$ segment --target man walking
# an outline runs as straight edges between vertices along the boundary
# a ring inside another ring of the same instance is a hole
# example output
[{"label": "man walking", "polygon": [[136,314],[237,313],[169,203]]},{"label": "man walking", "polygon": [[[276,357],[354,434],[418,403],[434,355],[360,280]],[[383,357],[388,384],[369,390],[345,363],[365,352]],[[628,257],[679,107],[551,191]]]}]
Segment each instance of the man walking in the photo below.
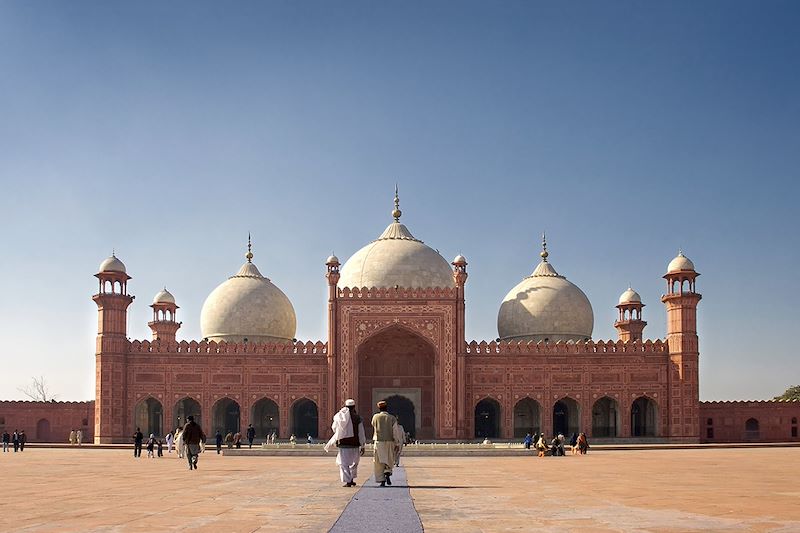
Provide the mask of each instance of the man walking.
[{"label": "man walking", "polygon": [[249,448],[252,448],[252,446],[255,436],[256,432],[252,424],[249,424],[246,434],[247,439],[249,444]]},{"label": "man walking", "polygon": [[82,445],[83,435],[81,428],[76,431],[76,441],[78,446],[80,446]]},{"label": "man walking", "polygon": [[215,437],[216,450],[217,454],[220,454],[222,445],[223,439],[221,432],[217,430]]},{"label": "man walking", "polygon": [[134,445],[134,457],[141,457],[142,446],[144,435],[137,426],[136,431],[133,435]]},{"label": "man walking", "polygon": [[334,415],[332,424],[333,436],[324,446],[326,453],[335,444],[338,448],[336,463],[340,468],[340,476],[344,487],[352,487],[356,486],[357,469],[366,441],[365,433],[362,419],[355,410],[355,400],[347,399],[343,408]]},{"label": "man walking", "polygon": [[372,420],[374,447],[374,474],[376,482],[380,482],[381,488],[391,484],[391,477],[395,460],[396,448],[401,445],[402,439],[399,433],[399,426],[396,418],[387,412],[387,402],[382,400],[377,405],[379,412],[374,415]]},{"label": "man walking", "polygon": [[4,453],[8,452],[9,445],[10,441],[10,434],[6,431],[8,430],[4,430],[2,436],[3,447],[3,451]]},{"label": "man walking", "polygon": [[193,415],[189,415],[186,420],[188,420],[183,429],[182,435],[186,448],[186,454],[189,465],[189,469],[197,469],[198,456],[200,452],[200,443],[206,441],[206,436],[199,425],[195,423]]},{"label": "man walking", "polygon": [[15,454],[18,451],[19,447],[19,432],[16,428],[12,434],[12,441]]}]

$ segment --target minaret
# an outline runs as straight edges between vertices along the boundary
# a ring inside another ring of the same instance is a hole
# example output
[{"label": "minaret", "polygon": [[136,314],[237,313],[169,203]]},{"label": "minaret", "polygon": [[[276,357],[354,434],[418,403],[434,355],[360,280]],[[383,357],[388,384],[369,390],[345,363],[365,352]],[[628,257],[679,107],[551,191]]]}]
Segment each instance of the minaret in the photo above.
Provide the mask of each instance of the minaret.
[{"label": "minaret", "polygon": [[127,294],[127,281],[132,278],[127,275],[124,263],[113,255],[102,262],[96,276],[99,281],[99,292],[92,297],[98,307],[98,333],[96,343],[96,388],[94,441],[98,444],[122,441],[127,433],[126,421],[128,410],[126,404],[126,355],[128,350],[127,327],[127,309],[135,297]]},{"label": "minaret", "polygon": [[465,332],[465,284],[468,277],[467,268],[467,259],[459,253],[452,261],[453,269],[453,276],[457,289],[456,331],[457,361],[457,403],[456,410],[457,416],[456,437],[461,439],[468,438],[467,432],[466,407],[466,350],[462,348],[466,345]]},{"label": "minaret", "polygon": [[698,371],[699,347],[697,331],[696,308],[702,296],[695,292],[695,280],[699,276],[690,260],[680,252],[669,264],[664,278],[667,282],[667,293],[660,298],[667,308],[667,341],[672,369],[669,374],[669,408],[661,416],[668,416],[671,437],[694,442],[699,441],[699,382]]},{"label": "minaret", "polygon": [[[338,341],[336,332],[337,328],[337,286],[340,276],[339,268],[340,264],[339,260],[333,252],[326,260],[326,277],[328,284],[329,293],[328,304],[328,332],[327,349],[328,383],[333,384],[338,383],[338,362],[337,351]],[[335,410],[341,402],[337,397],[337,386],[328,386],[327,405],[329,413],[332,417]]]},{"label": "minaret", "polygon": [[155,295],[153,302],[150,306],[153,310],[153,320],[147,323],[153,333],[153,341],[170,342],[175,342],[176,338],[176,332],[180,328],[182,323],[176,321],[176,312],[178,308],[174,296],[165,288]]},{"label": "minaret", "polygon": [[614,325],[618,332],[618,339],[625,342],[636,340],[641,342],[643,338],[643,330],[648,323],[642,319],[642,309],[645,305],[642,303],[640,295],[630,287],[620,296],[617,307],[619,311],[619,316]]}]

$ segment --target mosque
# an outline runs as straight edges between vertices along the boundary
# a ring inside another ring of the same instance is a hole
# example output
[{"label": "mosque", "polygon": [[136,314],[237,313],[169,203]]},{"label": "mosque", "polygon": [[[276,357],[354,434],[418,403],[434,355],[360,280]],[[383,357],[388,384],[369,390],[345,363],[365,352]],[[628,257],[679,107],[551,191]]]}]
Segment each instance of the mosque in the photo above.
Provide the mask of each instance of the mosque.
[{"label": "mosque", "polygon": [[281,438],[328,438],[331,417],[347,398],[355,398],[361,413],[371,413],[377,400],[385,399],[407,431],[420,440],[518,439],[528,433],[563,434],[584,431],[592,440],[679,442],[796,441],[800,402],[700,402],[698,374],[699,347],[695,313],[701,298],[696,285],[699,274],[691,260],[680,253],[666,266],[664,303],[667,320],[666,339],[646,340],[642,298],[631,287],[623,291],[617,303],[616,340],[593,341],[594,309],[583,291],[555,268],[543,239],[539,264],[507,293],[497,312],[498,340],[467,341],[464,330],[468,262],[461,254],[449,262],[402,224],[397,194],[391,221],[383,232],[342,264],[335,255],[325,260],[328,320],[327,341],[297,341],[296,316],[290,299],[257,268],[250,244],[242,267],[209,294],[199,316],[203,339],[176,341],[178,301],[164,288],[152,300],[151,340],[128,340],[126,311],[135,298],[128,292],[129,275],[123,262],[113,255],[101,263],[97,275],[98,333],[96,343],[96,401],[44,404],[33,402],[0,402],[0,425],[33,424],[41,441],[80,425],[95,443],[128,442],[136,426],[146,433],[164,434],[193,415],[209,433],[243,430],[252,422],[259,440],[274,431]]}]

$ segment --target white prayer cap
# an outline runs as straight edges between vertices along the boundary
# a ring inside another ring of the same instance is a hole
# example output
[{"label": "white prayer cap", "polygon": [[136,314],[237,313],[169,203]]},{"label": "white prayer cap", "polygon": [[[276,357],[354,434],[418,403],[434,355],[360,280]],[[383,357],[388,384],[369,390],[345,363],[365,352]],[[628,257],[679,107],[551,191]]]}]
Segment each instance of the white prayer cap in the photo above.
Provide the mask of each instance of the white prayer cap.
[{"label": "white prayer cap", "polygon": [[348,407],[355,407],[356,405],[356,404],[355,400],[351,399],[347,399],[345,402],[345,406]]}]

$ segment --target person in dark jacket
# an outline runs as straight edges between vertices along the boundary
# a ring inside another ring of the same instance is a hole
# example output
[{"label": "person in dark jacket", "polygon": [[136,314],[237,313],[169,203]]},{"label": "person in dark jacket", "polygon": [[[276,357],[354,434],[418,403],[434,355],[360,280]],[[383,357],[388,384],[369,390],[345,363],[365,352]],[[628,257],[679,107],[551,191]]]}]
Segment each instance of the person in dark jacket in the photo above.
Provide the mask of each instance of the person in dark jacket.
[{"label": "person in dark jacket", "polygon": [[216,433],[215,437],[215,441],[217,454],[220,454],[223,441],[223,437],[219,429]]},{"label": "person in dark jacket", "polygon": [[2,435],[3,449],[3,453],[8,452],[11,437],[9,433],[5,430],[4,430]]},{"label": "person in dark jacket", "polygon": [[252,446],[255,436],[256,432],[252,424],[249,424],[248,428],[246,432],[246,436],[249,444],[249,448],[252,448]]},{"label": "person in dark jacket", "polygon": [[26,435],[24,430],[21,430],[18,437],[19,443],[20,452],[24,451],[25,444],[27,440]]},{"label": "person in dark jacket", "polygon": [[141,457],[142,446],[144,438],[144,436],[139,427],[137,427],[135,432],[132,437],[134,441],[134,457]]},{"label": "person in dark jacket", "polygon": [[187,453],[187,458],[189,465],[189,469],[197,469],[198,458],[200,451],[200,443],[206,441],[206,436],[202,429],[194,420],[194,416],[190,415],[186,419],[188,420],[183,429],[183,433],[182,433]]}]

